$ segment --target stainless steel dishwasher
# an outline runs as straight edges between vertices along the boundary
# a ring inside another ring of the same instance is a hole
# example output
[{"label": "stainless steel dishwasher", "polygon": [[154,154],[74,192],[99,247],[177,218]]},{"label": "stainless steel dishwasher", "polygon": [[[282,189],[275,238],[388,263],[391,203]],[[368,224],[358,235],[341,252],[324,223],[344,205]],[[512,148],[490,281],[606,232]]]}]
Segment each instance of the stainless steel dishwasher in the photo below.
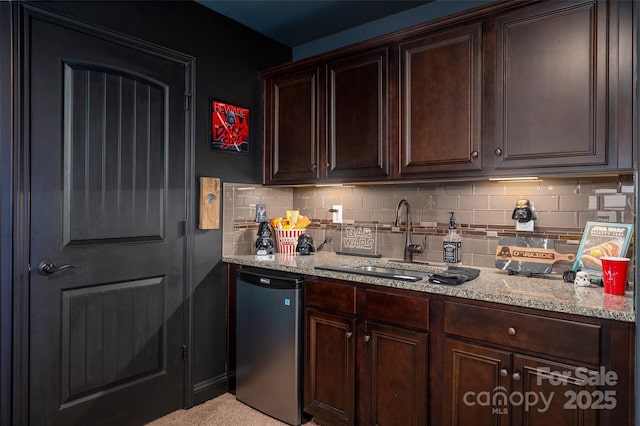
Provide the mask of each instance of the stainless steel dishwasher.
[{"label": "stainless steel dishwasher", "polygon": [[302,421],[303,372],[302,367],[303,339],[303,276],[262,269],[245,268],[237,272],[236,290],[236,399],[270,416],[292,425],[300,425]]}]

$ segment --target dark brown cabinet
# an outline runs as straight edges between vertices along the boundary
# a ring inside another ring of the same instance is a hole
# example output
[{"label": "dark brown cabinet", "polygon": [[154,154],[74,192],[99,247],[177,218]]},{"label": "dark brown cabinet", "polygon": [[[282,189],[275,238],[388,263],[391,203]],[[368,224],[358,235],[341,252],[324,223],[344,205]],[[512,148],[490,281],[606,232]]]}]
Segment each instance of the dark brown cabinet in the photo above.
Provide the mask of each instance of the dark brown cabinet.
[{"label": "dark brown cabinet", "polygon": [[355,412],[355,318],[334,315],[314,310],[309,308],[306,312],[306,330],[308,335],[307,340],[305,363],[306,372],[305,391],[305,411],[318,417],[329,421],[333,424],[350,425],[354,424]]},{"label": "dark brown cabinet", "polygon": [[313,277],[305,282],[306,318],[305,375],[305,411],[315,416],[319,423],[335,425],[378,424],[427,425],[428,339],[428,302],[427,298],[408,296],[397,291],[381,291],[361,288],[341,282]]},{"label": "dark brown cabinet", "polygon": [[265,72],[265,183],[363,182],[368,181],[456,178],[475,178],[563,174],[631,173],[633,169],[634,57],[627,53],[634,50],[634,2],[597,0],[550,1],[493,3],[456,16],[437,20]]},{"label": "dark brown cabinet", "polygon": [[365,327],[365,362],[364,369],[366,378],[360,382],[367,384],[363,390],[368,408],[364,414],[370,419],[362,424],[380,425],[393,424],[412,426],[427,425],[428,334],[391,326],[368,322]]},{"label": "dark brown cabinet", "polygon": [[329,424],[336,425],[355,425],[356,348],[356,289],[354,285],[326,280],[314,277],[305,280],[305,329],[304,388],[304,411]]},{"label": "dark brown cabinet", "polygon": [[[610,2],[600,1],[562,2],[552,1],[527,6],[498,16],[495,22],[496,53],[495,143],[492,168],[498,170],[528,169],[534,171],[558,167],[565,171],[576,170],[632,167],[630,161],[619,156],[619,146],[623,153],[626,145],[631,143],[627,136],[619,137],[618,133],[621,129],[617,116],[625,113],[619,109],[618,100],[620,88],[628,87],[618,58],[623,52],[618,44],[632,33],[620,32],[620,8],[630,7],[631,2]],[[630,62],[621,66],[627,68]]]},{"label": "dark brown cabinet", "polygon": [[[305,276],[304,410],[321,425],[440,425],[616,425],[633,424],[634,323],[554,312],[313,276]],[[235,303],[234,278],[229,275],[229,387],[234,391],[235,351]]]},{"label": "dark brown cabinet", "polygon": [[318,99],[319,93],[320,70],[314,67],[309,67],[288,72],[265,80],[265,120],[264,183],[292,183],[313,181],[319,178],[320,135]]},{"label": "dark brown cabinet", "polygon": [[359,55],[353,55],[328,63],[326,69],[327,97],[326,171],[324,175],[328,178],[343,178],[349,180],[364,178],[386,178],[389,174],[389,118],[390,114],[389,93],[389,48],[381,48]]},{"label": "dark brown cabinet", "polygon": [[[554,362],[540,358],[527,356],[485,346],[479,346],[448,339],[445,343],[445,370],[447,377],[443,391],[445,423],[451,425],[485,424],[498,425],[597,425],[597,410],[590,408],[600,397],[595,388],[582,378],[597,373],[580,366]],[[612,393],[606,400],[602,392],[602,407],[615,403]],[[588,410],[579,408],[588,405]]]},{"label": "dark brown cabinet", "polygon": [[388,48],[381,48],[294,71],[274,74],[265,74],[265,132],[266,138],[264,183],[300,183],[383,179],[389,176],[389,128],[390,112],[388,71],[389,53]]},{"label": "dark brown cabinet", "polygon": [[441,30],[413,40],[400,43],[400,140],[401,152],[399,172],[401,177],[422,176],[444,172],[481,170],[482,114],[482,23],[474,23],[458,28]]},{"label": "dark brown cabinet", "polygon": [[[453,425],[480,424],[546,425],[550,424],[575,425],[607,424],[598,415],[611,415],[619,402],[620,393],[609,386],[611,362],[601,358],[601,339],[605,331],[601,325],[513,312],[445,301],[444,317],[445,347],[443,394],[443,416],[445,423]],[[617,382],[618,372],[614,372]]]}]

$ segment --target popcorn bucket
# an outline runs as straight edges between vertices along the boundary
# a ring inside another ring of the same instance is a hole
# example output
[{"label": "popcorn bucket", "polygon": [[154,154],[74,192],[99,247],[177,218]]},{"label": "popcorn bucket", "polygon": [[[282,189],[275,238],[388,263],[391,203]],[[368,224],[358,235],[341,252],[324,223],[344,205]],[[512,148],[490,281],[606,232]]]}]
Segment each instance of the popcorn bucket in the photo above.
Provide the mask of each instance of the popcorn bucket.
[{"label": "popcorn bucket", "polygon": [[276,234],[277,244],[278,248],[278,252],[288,254],[295,254],[296,247],[299,236],[305,233],[305,229],[293,229],[289,230],[275,230]]}]

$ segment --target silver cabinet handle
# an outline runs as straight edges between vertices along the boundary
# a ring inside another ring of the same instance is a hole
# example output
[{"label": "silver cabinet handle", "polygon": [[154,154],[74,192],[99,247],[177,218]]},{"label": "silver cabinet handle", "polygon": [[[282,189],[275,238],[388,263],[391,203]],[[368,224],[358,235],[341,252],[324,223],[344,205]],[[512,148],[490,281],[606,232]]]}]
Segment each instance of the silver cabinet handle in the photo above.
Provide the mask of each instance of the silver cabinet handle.
[{"label": "silver cabinet handle", "polygon": [[474,158],[478,158],[479,156],[479,152],[474,150],[474,151],[471,152],[471,157]]},{"label": "silver cabinet handle", "polygon": [[494,151],[495,155],[497,156],[501,156],[503,152],[501,148],[496,148]]},{"label": "silver cabinet handle", "polygon": [[346,338],[349,339],[352,337],[353,333],[349,331],[347,332],[346,333]]},{"label": "silver cabinet handle", "polygon": [[511,336],[515,336],[516,334],[516,329],[512,327],[509,327],[507,330],[508,334]]},{"label": "silver cabinet handle", "polygon": [[514,372],[516,373],[513,373],[512,377],[514,381],[519,381],[521,380],[521,376],[519,372]]},{"label": "silver cabinet handle", "polygon": [[367,342],[369,342],[371,337],[370,335],[365,335],[364,337],[364,341]]},{"label": "silver cabinet handle", "polygon": [[58,266],[51,262],[42,261],[38,266],[38,271],[41,275],[46,276],[62,270],[76,267],[76,265],[70,264],[66,264]]},{"label": "silver cabinet handle", "polygon": [[508,375],[508,370],[506,369],[501,369],[499,372],[500,376],[503,377],[507,377]]}]

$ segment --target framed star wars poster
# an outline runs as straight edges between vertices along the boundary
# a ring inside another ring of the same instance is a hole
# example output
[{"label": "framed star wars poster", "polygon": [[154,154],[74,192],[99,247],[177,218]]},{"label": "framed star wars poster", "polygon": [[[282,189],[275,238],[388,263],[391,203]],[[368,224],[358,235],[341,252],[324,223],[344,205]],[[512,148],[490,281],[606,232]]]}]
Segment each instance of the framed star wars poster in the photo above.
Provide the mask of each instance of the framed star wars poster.
[{"label": "framed star wars poster", "polygon": [[249,117],[250,113],[249,109],[223,102],[211,99],[211,132],[210,149],[243,153],[248,152],[249,144]]}]

